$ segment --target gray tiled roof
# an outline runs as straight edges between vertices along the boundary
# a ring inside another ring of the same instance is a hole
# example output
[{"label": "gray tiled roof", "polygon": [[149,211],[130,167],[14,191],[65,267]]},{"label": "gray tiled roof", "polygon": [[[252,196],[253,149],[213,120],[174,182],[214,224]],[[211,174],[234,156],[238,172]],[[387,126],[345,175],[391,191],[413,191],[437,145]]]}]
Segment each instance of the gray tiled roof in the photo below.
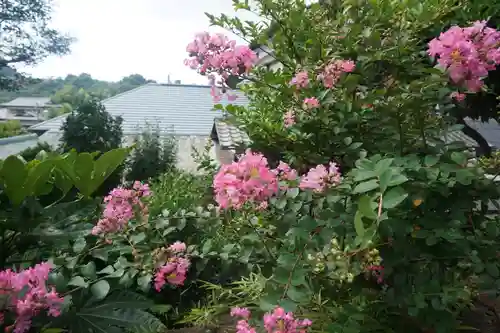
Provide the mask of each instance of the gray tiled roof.
[{"label": "gray tiled roof", "polygon": [[[123,120],[122,128],[125,135],[134,134],[139,134],[147,125],[158,126],[161,132],[166,134],[183,135],[199,135],[208,136],[214,124],[214,118],[222,116],[221,112],[213,110],[214,103],[210,94],[210,86],[166,84],[155,84],[151,83],[131,90],[102,101],[107,111],[114,116],[122,116]],[[59,131],[67,115],[63,115],[30,127],[30,130],[38,130]],[[231,104],[240,105],[245,105],[249,102],[241,92],[236,92],[238,98]],[[224,100],[221,104],[228,103]]]},{"label": "gray tiled roof", "polygon": [[1,106],[6,107],[41,107],[47,105],[45,104],[50,104],[51,100],[47,97],[19,97],[11,101],[1,104]]},{"label": "gray tiled roof", "polygon": [[222,119],[220,118],[215,120],[215,124],[214,124],[218,140],[222,148],[228,149],[232,149],[237,147],[249,145],[250,141],[248,135],[233,124],[227,119]]}]

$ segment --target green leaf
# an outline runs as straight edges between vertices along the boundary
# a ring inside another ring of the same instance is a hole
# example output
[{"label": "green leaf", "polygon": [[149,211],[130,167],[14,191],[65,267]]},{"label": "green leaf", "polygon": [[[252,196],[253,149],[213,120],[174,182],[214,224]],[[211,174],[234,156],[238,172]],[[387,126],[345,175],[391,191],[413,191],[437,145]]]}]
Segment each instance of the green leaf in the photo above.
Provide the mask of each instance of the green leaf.
[{"label": "green leaf", "polygon": [[109,265],[107,266],[103,269],[98,272],[98,274],[111,274],[116,270],[112,267],[114,266]]},{"label": "green leaf", "polygon": [[96,266],[94,262],[92,260],[85,265],[81,267],[81,271],[82,275],[90,279],[94,279],[96,275]]},{"label": "green leaf", "polygon": [[377,162],[375,166],[375,171],[379,176],[389,169],[392,164],[394,160],[393,158],[386,158],[388,159],[383,159]]},{"label": "green leaf", "polygon": [[364,225],[362,219],[362,213],[361,215],[360,211],[357,211],[354,218],[354,225],[356,233],[360,239],[361,238],[364,236],[365,230]]},{"label": "green leaf", "polygon": [[434,166],[439,160],[439,157],[434,155],[427,155],[424,160],[424,165],[428,167]]},{"label": "green leaf", "polygon": [[68,283],[68,285],[80,287],[87,287],[88,285],[87,281],[86,283],[83,277],[79,276],[74,276]]},{"label": "green leaf", "polygon": [[452,152],[451,155],[451,159],[456,163],[460,165],[465,165],[467,162],[467,156],[465,153],[457,152]]},{"label": "green leaf", "polygon": [[92,183],[93,161],[91,154],[87,153],[80,153],[76,158],[76,160],[73,166],[74,171],[76,175],[75,185],[82,194],[86,196],[90,196],[91,192],[90,187]]},{"label": "green leaf", "polygon": [[107,152],[100,156],[95,162],[93,170],[94,170],[90,188],[91,193],[95,191],[125,160],[130,152],[130,148],[118,148]]},{"label": "green leaf", "polygon": [[402,187],[399,186],[392,188],[383,196],[383,200],[382,204],[383,208],[391,209],[397,206],[402,202],[408,197],[408,194]]},{"label": "green leaf", "polygon": [[150,286],[150,282],[152,278],[152,276],[151,274],[147,274],[143,276],[142,276],[137,279],[137,283],[141,290],[145,291],[145,292],[149,290]]},{"label": "green leaf", "polygon": [[73,247],[73,251],[77,254],[79,254],[85,248],[86,244],[86,240],[83,238],[79,238],[74,242]]},{"label": "green leaf", "polygon": [[372,206],[372,201],[370,197],[366,195],[364,195],[359,199],[358,204],[358,211],[364,216],[368,218],[373,220],[377,219],[377,215],[373,209]]},{"label": "green leaf", "polygon": [[379,185],[378,180],[373,179],[359,184],[355,187],[352,193],[354,194],[365,193],[373,190],[379,188]]},{"label": "green leaf", "polygon": [[389,185],[393,175],[393,173],[391,169],[387,169],[379,176],[379,180],[380,188],[382,193],[386,191],[386,190]]},{"label": "green leaf", "polygon": [[54,164],[52,160],[44,160],[33,167],[29,170],[27,178],[25,184],[26,193],[29,195],[37,195],[41,194],[44,190],[45,185],[51,180],[50,176],[54,168]]},{"label": "green leaf", "polygon": [[485,265],[486,272],[492,277],[494,278],[498,278],[500,275],[499,269],[497,265],[498,264],[493,263],[489,263]]},{"label": "green leaf", "polygon": [[394,175],[388,185],[391,187],[394,186],[400,185],[408,181],[408,178],[405,176],[400,174],[398,175]]},{"label": "green leaf", "polygon": [[106,262],[108,259],[108,250],[106,249],[100,248],[102,249],[96,249],[91,252],[91,255],[95,258],[97,258],[101,260]]},{"label": "green leaf", "polygon": [[356,168],[355,173],[354,181],[358,182],[373,178],[377,176],[377,175],[374,171],[370,170],[365,170],[357,169]]},{"label": "green leaf", "polygon": [[25,181],[27,176],[27,172],[25,163],[17,156],[11,155],[5,159],[2,165],[1,173],[0,173],[5,187],[5,191],[8,197],[12,204],[16,206],[20,204],[25,198],[28,194],[24,186]]},{"label": "green leaf", "polygon": [[288,252],[281,252],[277,260],[277,262],[278,266],[287,269],[292,269],[294,266],[297,259],[298,258],[294,255]]},{"label": "green leaf", "polygon": [[286,192],[287,197],[292,198],[296,198],[298,196],[299,192],[299,188],[295,187],[291,188],[289,188]]},{"label": "green leaf", "polygon": [[281,210],[285,208],[287,203],[287,200],[284,198],[279,198],[281,199],[276,200],[275,204],[273,205],[277,208]]},{"label": "green leaf", "polygon": [[204,254],[208,254],[210,251],[212,247],[212,240],[210,239],[208,239],[204,244],[202,248],[202,253]]},{"label": "green leaf", "polygon": [[146,236],[144,232],[140,232],[140,233],[130,236],[130,239],[133,244],[137,244],[141,242],[146,239]]},{"label": "green leaf", "polygon": [[93,295],[97,300],[101,300],[105,298],[108,294],[110,290],[110,286],[108,282],[104,280],[102,280],[93,284],[90,289]]}]

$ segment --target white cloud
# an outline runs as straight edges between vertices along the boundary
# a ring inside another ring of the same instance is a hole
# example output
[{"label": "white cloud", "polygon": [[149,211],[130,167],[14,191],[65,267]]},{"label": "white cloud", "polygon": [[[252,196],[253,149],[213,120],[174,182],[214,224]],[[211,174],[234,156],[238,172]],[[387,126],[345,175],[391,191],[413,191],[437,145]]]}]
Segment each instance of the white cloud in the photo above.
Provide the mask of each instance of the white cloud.
[{"label": "white cloud", "polygon": [[[209,21],[204,12],[215,14],[223,13],[234,15],[231,0],[57,0],[52,25],[78,39],[72,46],[72,54],[62,57],[51,57],[35,67],[24,70],[38,77],[54,77],[85,72],[99,79],[116,81],[129,74],[138,73],[149,79],[166,82],[170,73],[171,80],[180,79],[184,83],[206,83],[206,79],[183,65],[183,61],[186,57],[185,46],[192,40],[195,33],[202,31],[220,32],[221,28],[209,27]],[[247,12],[241,19],[256,19]]]}]

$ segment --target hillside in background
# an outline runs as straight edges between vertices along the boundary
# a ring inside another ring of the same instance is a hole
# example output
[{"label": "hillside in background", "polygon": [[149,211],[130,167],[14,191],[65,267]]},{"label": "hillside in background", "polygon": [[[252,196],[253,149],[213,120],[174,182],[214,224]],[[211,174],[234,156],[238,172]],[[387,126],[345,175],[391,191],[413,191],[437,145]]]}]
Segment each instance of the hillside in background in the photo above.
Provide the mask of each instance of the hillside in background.
[{"label": "hillside in background", "polygon": [[83,73],[79,75],[68,75],[64,78],[40,79],[33,79],[31,83],[26,84],[16,91],[10,91],[0,90],[0,103],[9,101],[17,97],[49,97],[53,98],[61,95],[65,95],[70,91],[83,91],[94,96],[98,96],[102,98],[106,98],[131,89],[150,82],[155,82],[152,80],[148,80],[141,75],[137,74],[130,75],[117,82],[102,81],[92,78],[90,74]]}]

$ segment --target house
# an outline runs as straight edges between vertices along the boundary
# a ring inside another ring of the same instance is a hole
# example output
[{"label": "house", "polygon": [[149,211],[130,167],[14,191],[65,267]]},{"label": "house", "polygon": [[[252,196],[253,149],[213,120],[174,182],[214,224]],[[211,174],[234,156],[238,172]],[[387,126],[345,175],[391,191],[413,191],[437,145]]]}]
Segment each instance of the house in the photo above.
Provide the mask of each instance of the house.
[{"label": "house", "polygon": [[1,104],[0,105],[0,122],[4,122],[10,120],[18,120],[21,124],[23,126],[27,127],[38,123],[46,119],[46,117],[48,110],[56,105],[52,104],[50,98],[46,97],[19,97],[11,101]]},{"label": "house", "polygon": [[[212,145],[211,154],[213,159],[222,163],[232,159],[231,154],[236,142],[244,135],[226,121],[222,113],[213,109],[213,103],[209,86],[150,83],[101,101],[108,112],[113,116],[121,116],[123,120],[122,126],[125,145],[130,145],[134,139],[150,126],[154,128],[158,127],[160,134],[165,136],[172,135],[178,140],[178,167],[188,171],[196,170],[197,165],[192,156],[195,150],[202,151],[209,141]],[[44,141],[54,145],[58,142],[62,134],[61,127],[68,115],[65,114],[40,123],[30,127],[29,131],[40,135],[39,141]],[[240,92],[236,92],[238,98],[231,104],[246,105],[248,102],[245,96]]]}]

